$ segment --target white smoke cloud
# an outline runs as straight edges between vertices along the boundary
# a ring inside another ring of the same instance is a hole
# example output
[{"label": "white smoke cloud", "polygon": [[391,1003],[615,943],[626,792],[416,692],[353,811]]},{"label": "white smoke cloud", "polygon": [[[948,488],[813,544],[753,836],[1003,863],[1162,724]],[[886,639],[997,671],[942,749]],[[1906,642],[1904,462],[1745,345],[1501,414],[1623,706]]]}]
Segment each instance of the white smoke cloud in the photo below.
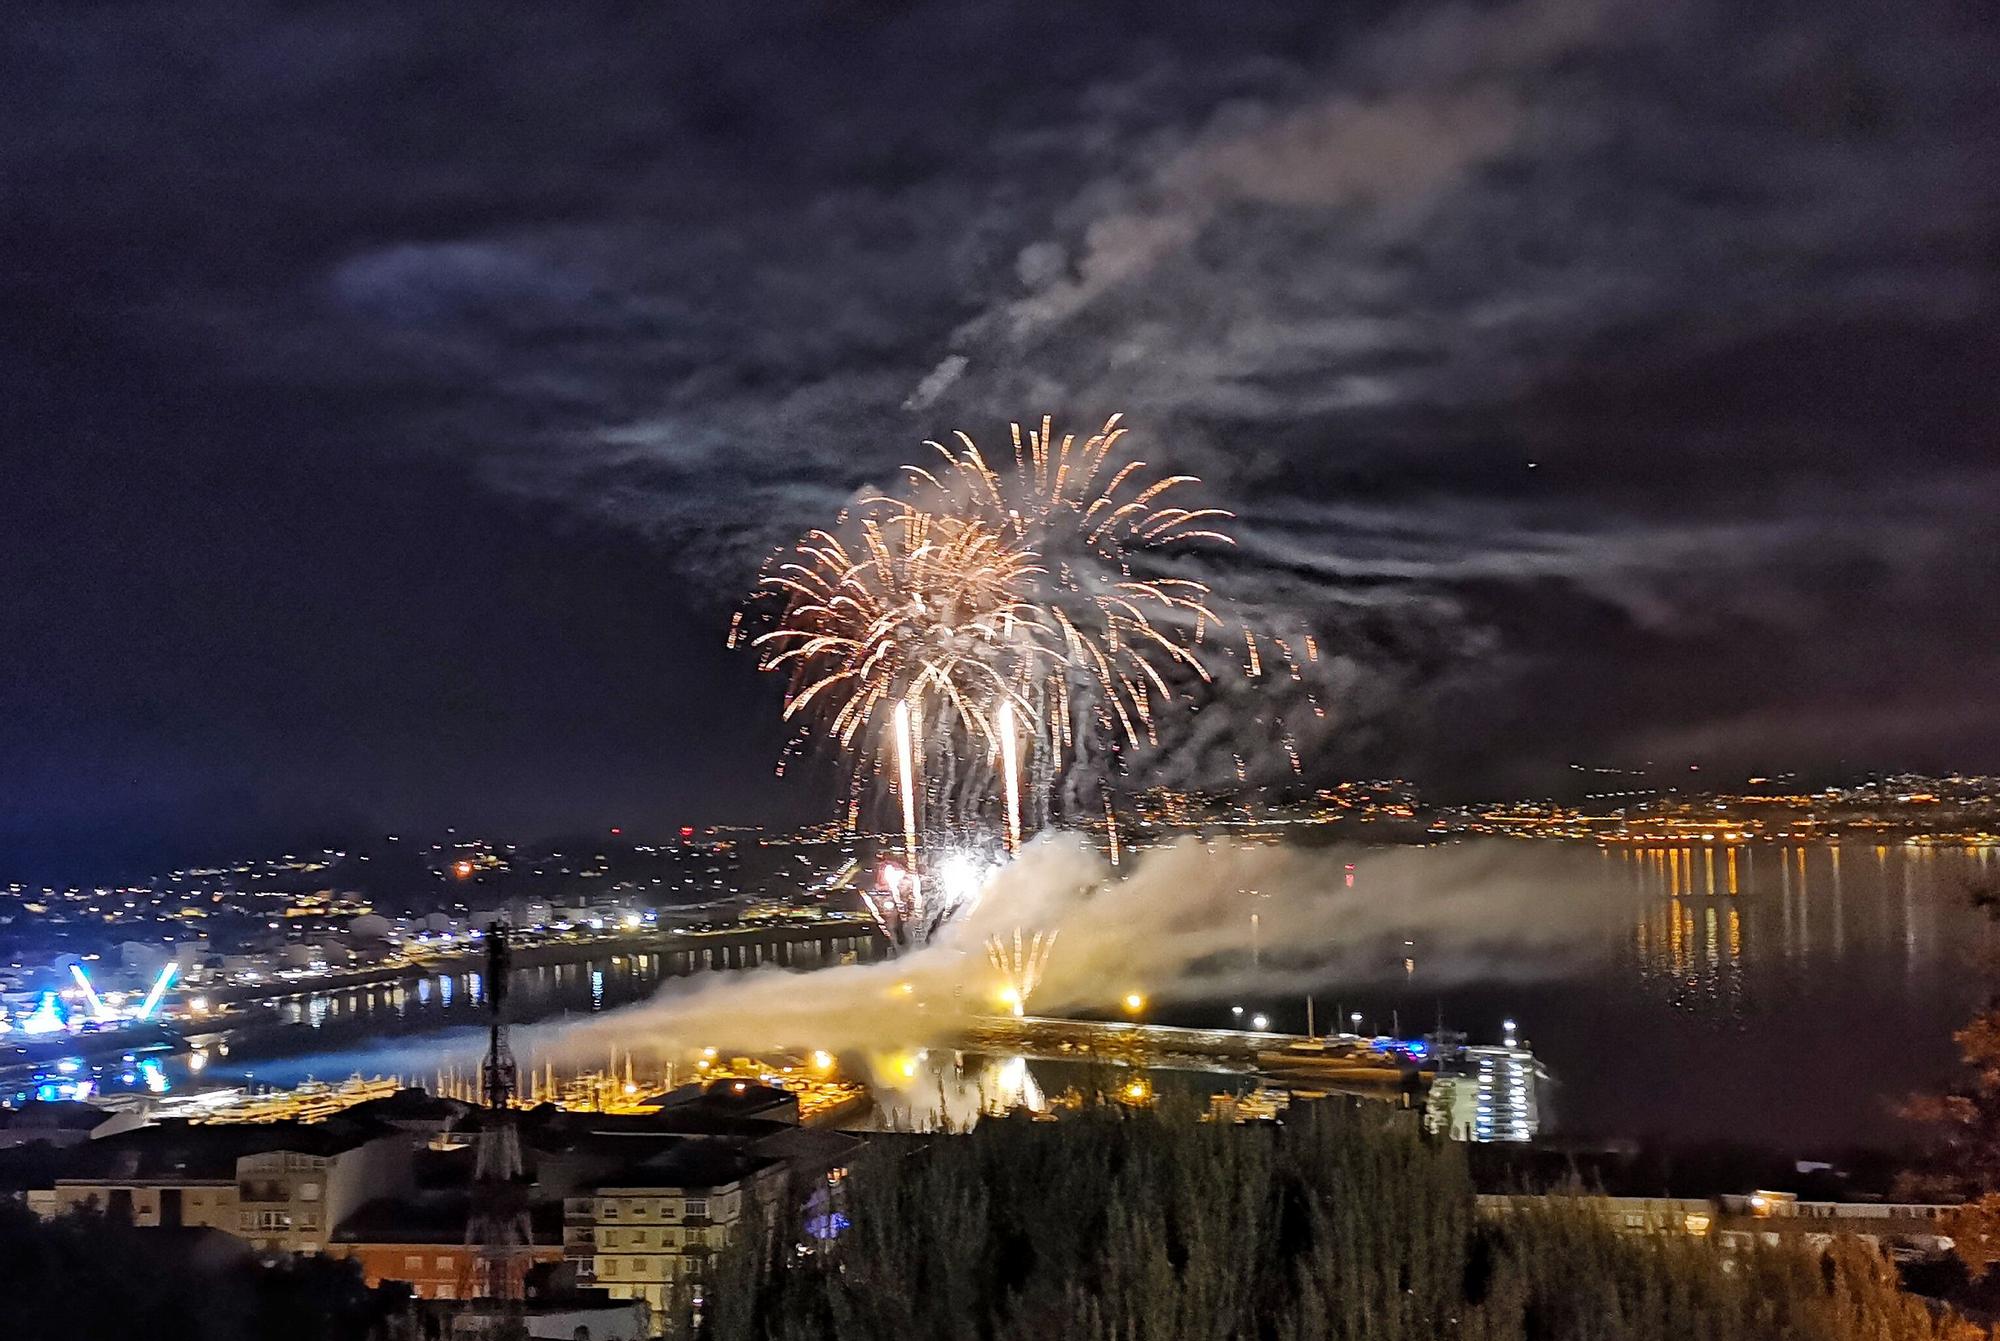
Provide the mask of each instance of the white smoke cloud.
[{"label": "white smoke cloud", "polygon": [[[1401,976],[1405,954],[1418,958],[1427,986],[1558,976],[1576,967],[1592,944],[1595,918],[1583,899],[1560,897],[1549,853],[1499,845],[1378,851],[1268,846],[1187,838],[1141,854],[1121,873],[1073,834],[1039,838],[993,878],[977,906],[930,944],[895,959],[797,974],[773,968],[667,987],[654,999],[573,1025],[534,1031],[534,1050],[597,1058],[610,1046],[675,1053],[707,1046],[751,1052],[812,1048],[877,1051],[952,1044],[973,1016],[1002,1013],[1001,980],[986,959],[984,939],[1023,928],[1059,934],[1030,1012],[1106,1007],[1135,990],[1156,1002],[1301,993],[1336,982],[1361,986]],[[1349,861],[1361,870],[1353,888],[1345,882]]]}]

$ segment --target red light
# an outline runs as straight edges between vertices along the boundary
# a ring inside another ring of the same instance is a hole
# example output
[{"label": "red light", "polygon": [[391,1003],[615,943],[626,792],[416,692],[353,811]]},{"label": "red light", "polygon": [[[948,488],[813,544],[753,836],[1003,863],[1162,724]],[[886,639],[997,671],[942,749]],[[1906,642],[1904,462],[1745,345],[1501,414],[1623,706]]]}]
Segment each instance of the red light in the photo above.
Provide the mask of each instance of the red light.
[{"label": "red light", "polygon": [[694,834],[694,828],[691,826],[683,826],[680,830],[680,835],[683,840],[690,839]]},{"label": "red light", "polygon": [[622,829],[615,826],[609,829],[610,835],[617,836],[622,835]]}]

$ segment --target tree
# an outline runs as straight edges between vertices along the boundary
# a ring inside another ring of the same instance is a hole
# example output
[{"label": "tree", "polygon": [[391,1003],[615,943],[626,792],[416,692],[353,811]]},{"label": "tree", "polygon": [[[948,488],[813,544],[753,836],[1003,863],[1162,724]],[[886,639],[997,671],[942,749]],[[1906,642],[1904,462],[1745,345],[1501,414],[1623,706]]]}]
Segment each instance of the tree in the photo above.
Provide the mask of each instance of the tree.
[{"label": "tree", "polygon": [[1900,1291],[1889,1263],[1854,1244],[1821,1257],[1802,1249],[1765,1249],[1733,1257],[1705,1240],[1617,1234],[1583,1199],[1554,1198],[1542,1211],[1495,1221],[1478,1217],[1462,1145],[1425,1138],[1407,1113],[1330,1103],[1296,1105],[1285,1124],[1238,1127],[1156,1112],[1089,1111],[1056,1123],[1000,1120],[957,1135],[866,1152],[845,1183],[852,1229],[830,1245],[793,1230],[739,1237],[717,1258],[703,1316],[671,1320],[669,1335],[709,1341],[988,1341],[1022,1335],[1105,1341],[1772,1341],[1956,1341],[1985,1333]]},{"label": "tree", "polygon": [[[1902,1106],[1904,1115],[1928,1128],[1932,1138],[1923,1162],[1899,1180],[1899,1193],[1912,1199],[1964,1201],[1940,1226],[1955,1242],[1958,1254],[1975,1277],[2000,1258],[2000,993],[1953,1036],[1960,1053],[1960,1073],[1955,1082],[1940,1093],[1915,1095]],[[1970,902],[1989,917],[2000,918],[2000,886],[1974,888]]]},{"label": "tree", "polygon": [[223,1235],[141,1228],[90,1209],[43,1220],[18,1203],[0,1200],[0,1335],[12,1338],[145,1339],[149,1341],[365,1341],[384,1334],[407,1300],[407,1289],[369,1290],[356,1263],[309,1256],[274,1268],[260,1265],[244,1245]]}]

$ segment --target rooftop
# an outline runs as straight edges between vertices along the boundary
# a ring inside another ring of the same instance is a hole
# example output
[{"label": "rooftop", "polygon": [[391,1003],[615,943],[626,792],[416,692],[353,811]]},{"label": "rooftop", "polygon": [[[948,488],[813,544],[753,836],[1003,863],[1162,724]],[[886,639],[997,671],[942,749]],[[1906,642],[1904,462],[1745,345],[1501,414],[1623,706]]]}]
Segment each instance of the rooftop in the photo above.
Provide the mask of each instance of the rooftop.
[{"label": "rooftop", "polygon": [[278,1151],[325,1157],[350,1151],[386,1133],[386,1129],[371,1123],[335,1121],[308,1124],[294,1121],[250,1124],[192,1124],[175,1119],[106,1138],[69,1150],[58,1175],[63,1181],[165,1181],[179,1179],[225,1181],[234,1180],[239,1158]]},{"label": "rooftop", "polygon": [[[464,1245],[467,1238],[471,1199],[468,1191],[457,1190],[409,1197],[384,1197],[365,1203],[333,1230],[333,1241],[346,1244],[397,1244],[410,1243]],[[560,1245],[563,1239],[562,1206],[555,1201],[529,1204],[531,1242],[537,1245]]]},{"label": "rooftop", "polygon": [[585,1181],[583,1188],[638,1188],[701,1191],[725,1187],[782,1164],[782,1160],[773,1156],[750,1154],[737,1145],[718,1140],[688,1137],[632,1160],[628,1160]]}]

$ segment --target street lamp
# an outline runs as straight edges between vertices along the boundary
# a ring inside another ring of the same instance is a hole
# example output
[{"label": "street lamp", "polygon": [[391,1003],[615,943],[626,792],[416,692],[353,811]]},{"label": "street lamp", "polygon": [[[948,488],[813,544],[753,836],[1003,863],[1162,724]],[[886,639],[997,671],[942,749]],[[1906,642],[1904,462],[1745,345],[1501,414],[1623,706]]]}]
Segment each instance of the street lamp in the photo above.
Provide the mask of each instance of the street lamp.
[{"label": "street lamp", "polygon": [[1268,1030],[1270,1022],[1268,1016],[1262,1014],[1258,1014],[1252,1018],[1251,1024],[1255,1030],[1261,1032]]}]

